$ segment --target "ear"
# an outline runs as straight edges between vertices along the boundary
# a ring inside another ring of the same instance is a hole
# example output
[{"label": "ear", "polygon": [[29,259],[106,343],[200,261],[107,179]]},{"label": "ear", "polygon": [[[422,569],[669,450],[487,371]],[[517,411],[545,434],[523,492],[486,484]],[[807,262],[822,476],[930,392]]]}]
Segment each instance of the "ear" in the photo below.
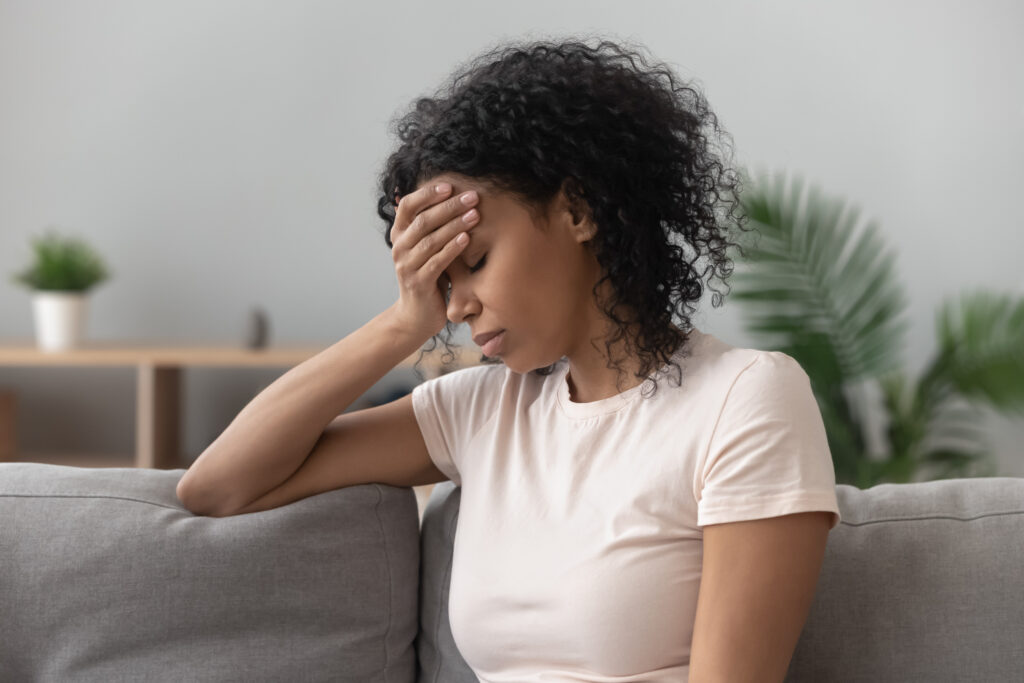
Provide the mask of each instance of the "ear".
[{"label": "ear", "polygon": [[581,186],[575,178],[567,178],[563,183],[556,197],[555,209],[565,220],[565,226],[578,243],[586,242],[593,238],[596,233],[596,226],[593,221],[591,210]]}]

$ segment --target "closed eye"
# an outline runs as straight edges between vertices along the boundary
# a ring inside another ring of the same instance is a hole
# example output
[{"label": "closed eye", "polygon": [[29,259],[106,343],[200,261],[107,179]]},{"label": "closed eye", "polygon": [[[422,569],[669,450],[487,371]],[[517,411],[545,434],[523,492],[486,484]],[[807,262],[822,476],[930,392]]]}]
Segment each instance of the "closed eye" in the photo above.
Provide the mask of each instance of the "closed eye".
[{"label": "closed eye", "polygon": [[486,254],[481,257],[477,264],[473,266],[469,269],[471,273],[475,273],[480,270],[483,266],[485,262],[486,258]]}]

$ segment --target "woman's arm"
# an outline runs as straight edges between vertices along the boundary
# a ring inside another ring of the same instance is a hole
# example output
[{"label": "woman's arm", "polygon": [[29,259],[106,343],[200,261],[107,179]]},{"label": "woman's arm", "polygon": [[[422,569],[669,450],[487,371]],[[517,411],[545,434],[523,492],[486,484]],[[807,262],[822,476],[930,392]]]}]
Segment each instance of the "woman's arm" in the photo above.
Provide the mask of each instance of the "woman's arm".
[{"label": "woman's arm", "polygon": [[824,557],[832,512],[799,513],[763,519],[704,526],[702,572],[691,647],[689,683],[782,683],[810,610]]},{"label": "woman's arm", "polygon": [[189,509],[213,511],[239,509],[277,486],[298,470],[331,422],[400,362],[420,348],[426,338],[394,319],[392,306],[343,339],[290,370],[256,396],[200,455],[177,484],[177,496]]},{"label": "woman's arm", "polygon": [[475,196],[468,204],[459,197],[447,198],[453,188],[447,183],[429,183],[400,199],[394,223],[392,254],[399,286],[399,300],[355,332],[287,372],[254,398],[192,465],[177,485],[177,496],[188,509],[208,512],[239,510],[273,490],[298,471],[332,421],[383,376],[419,348],[446,323],[447,305],[439,277],[464,248],[456,238],[471,227],[462,217],[476,202]]}]

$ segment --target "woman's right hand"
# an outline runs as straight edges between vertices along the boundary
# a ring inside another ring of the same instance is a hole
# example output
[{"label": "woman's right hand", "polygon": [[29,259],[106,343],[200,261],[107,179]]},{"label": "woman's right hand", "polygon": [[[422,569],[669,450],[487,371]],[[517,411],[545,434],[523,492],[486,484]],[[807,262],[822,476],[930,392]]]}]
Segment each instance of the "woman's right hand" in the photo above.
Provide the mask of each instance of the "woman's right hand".
[{"label": "woman's right hand", "polygon": [[[452,189],[450,183],[432,183],[404,196],[399,201],[391,234],[393,260],[399,287],[399,298],[393,307],[406,329],[416,330],[428,337],[435,335],[445,326],[447,318],[447,277],[441,275],[469,243],[468,232],[479,220],[479,211],[472,209],[478,202],[477,192],[471,191],[449,198]],[[468,195],[470,201],[462,200]]]}]

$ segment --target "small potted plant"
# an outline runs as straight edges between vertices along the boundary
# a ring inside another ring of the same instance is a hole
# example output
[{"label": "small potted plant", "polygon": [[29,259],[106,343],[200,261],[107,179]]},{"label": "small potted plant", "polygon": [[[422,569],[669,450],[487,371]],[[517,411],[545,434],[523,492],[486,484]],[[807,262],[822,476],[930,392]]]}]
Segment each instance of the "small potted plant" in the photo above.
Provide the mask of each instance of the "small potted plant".
[{"label": "small potted plant", "polygon": [[32,239],[35,256],[34,264],[14,276],[14,281],[33,289],[33,308],[35,328],[38,346],[45,351],[60,351],[78,347],[84,337],[88,291],[108,278],[109,274],[103,261],[84,241],[74,238],[62,238],[52,231],[43,237]]}]

